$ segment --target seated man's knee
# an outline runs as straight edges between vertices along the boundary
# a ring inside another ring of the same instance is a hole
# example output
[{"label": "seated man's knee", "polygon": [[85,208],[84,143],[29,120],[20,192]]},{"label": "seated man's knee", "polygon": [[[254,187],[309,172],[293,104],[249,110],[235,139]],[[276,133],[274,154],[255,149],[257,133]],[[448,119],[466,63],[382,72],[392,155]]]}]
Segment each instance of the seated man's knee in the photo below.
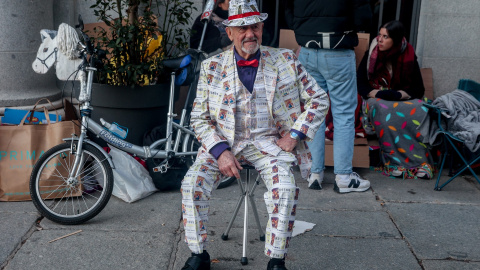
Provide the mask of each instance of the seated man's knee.
[{"label": "seated man's knee", "polygon": [[211,192],[209,182],[206,178],[199,173],[201,172],[194,169],[196,168],[192,167],[187,173],[182,181],[181,190],[183,200],[191,200],[195,201],[208,200]]}]

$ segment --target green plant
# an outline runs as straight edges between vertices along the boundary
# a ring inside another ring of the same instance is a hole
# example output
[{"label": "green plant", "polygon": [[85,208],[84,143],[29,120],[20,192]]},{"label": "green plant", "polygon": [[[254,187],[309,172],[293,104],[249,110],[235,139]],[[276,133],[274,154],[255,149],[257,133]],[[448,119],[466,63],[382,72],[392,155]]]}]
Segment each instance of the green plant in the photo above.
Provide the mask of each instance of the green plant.
[{"label": "green plant", "polygon": [[107,27],[94,27],[95,36],[94,41],[97,47],[107,50],[107,57],[103,66],[99,68],[97,74],[99,82],[114,85],[138,85],[143,86],[157,83],[162,80],[163,70],[161,64],[162,59],[176,56],[188,47],[187,38],[189,34],[189,29],[192,11],[197,9],[190,0],[97,0],[91,7],[95,14]]}]

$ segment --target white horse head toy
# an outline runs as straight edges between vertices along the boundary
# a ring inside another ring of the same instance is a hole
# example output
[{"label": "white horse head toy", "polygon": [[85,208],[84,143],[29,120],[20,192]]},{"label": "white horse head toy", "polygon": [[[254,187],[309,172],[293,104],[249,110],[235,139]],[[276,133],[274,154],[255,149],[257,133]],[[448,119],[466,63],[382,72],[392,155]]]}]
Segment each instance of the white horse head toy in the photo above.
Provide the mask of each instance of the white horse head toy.
[{"label": "white horse head toy", "polygon": [[[77,70],[79,65],[82,63],[82,59],[79,59],[77,55],[77,47],[79,40],[78,34],[76,33],[75,29],[64,23],[62,23],[59,27],[58,31],[44,29],[40,31],[42,42],[38,50],[36,60],[32,63],[32,67],[35,72],[40,74],[44,74],[53,66],[55,66],[57,78],[60,80],[66,80]],[[71,78],[76,78],[73,75]]]}]

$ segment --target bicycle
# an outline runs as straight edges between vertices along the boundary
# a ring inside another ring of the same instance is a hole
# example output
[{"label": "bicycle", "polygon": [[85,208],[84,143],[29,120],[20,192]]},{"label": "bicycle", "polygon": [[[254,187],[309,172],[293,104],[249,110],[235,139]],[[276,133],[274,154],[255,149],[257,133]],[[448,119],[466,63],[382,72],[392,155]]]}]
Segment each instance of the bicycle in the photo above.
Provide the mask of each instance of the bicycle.
[{"label": "bicycle", "polygon": [[[170,96],[166,127],[166,138],[158,140],[148,146],[140,146],[132,144],[124,140],[120,136],[106,129],[111,124],[101,119],[101,125],[91,119],[92,108],[90,104],[93,78],[96,64],[105,54],[94,48],[88,36],[83,31],[83,21],[79,15],[79,28],[85,44],[78,42],[77,47],[82,63],[78,68],[81,88],[79,97],[81,121],[80,136],[73,134],[71,138],[64,138],[65,142],[54,147],[44,153],[34,166],[30,180],[30,190],[33,203],[43,216],[57,223],[69,225],[80,224],[91,219],[101,212],[108,202],[112,193],[114,180],[112,171],[115,167],[111,158],[102,147],[87,138],[87,131],[123,151],[145,159],[151,158],[162,160],[155,169],[161,173],[165,173],[174,162],[181,162],[190,167],[195,160],[200,143],[196,140],[193,130],[188,126],[190,113],[197,84],[191,83],[186,103],[181,115],[179,124],[173,121],[175,115],[173,110],[175,83],[184,83],[189,80],[195,82],[198,78],[199,63],[202,59],[202,52],[198,50],[190,50],[190,54],[175,58],[164,60],[163,65],[171,71]],[[236,178],[225,178],[222,183],[223,187],[230,185]],[[190,70],[190,75],[187,74],[187,66]],[[178,132],[173,139],[174,130]],[[192,70],[194,75],[192,80]]]}]

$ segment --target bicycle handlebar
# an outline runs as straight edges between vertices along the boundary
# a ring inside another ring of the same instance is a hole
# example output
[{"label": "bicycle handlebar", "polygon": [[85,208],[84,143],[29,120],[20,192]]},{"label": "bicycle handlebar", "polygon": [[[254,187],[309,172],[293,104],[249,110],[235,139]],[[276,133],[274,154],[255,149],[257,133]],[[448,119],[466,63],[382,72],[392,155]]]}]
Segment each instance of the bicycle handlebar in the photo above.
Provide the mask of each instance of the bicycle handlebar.
[{"label": "bicycle handlebar", "polygon": [[81,33],[85,43],[85,49],[86,49],[88,54],[94,54],[94,49],[93,44],[92,44],[90,39],[83,30],[84,30],[84,25],[83,20],[81,15],[79,13],[78,18],[78,22],[79,24],[75,26],[80,30],[80,34]]},{"label": "bicycle handlebar", "polygon": [[78,44],[81,48],[80,53],[80,57],[84,60],[83,64],[79,68],[87,63],[88,63],[87,56],[86,54],[90,55],[90,66],[97,67],[103,64],[101,60],[106,58],[107,54],[105,50],[95,48],[90,38],[84,31],[84,23],[81,15],[79,13],[78,19],[78,23],[75,28],[79,29],[85,44],[78,42]]}]

